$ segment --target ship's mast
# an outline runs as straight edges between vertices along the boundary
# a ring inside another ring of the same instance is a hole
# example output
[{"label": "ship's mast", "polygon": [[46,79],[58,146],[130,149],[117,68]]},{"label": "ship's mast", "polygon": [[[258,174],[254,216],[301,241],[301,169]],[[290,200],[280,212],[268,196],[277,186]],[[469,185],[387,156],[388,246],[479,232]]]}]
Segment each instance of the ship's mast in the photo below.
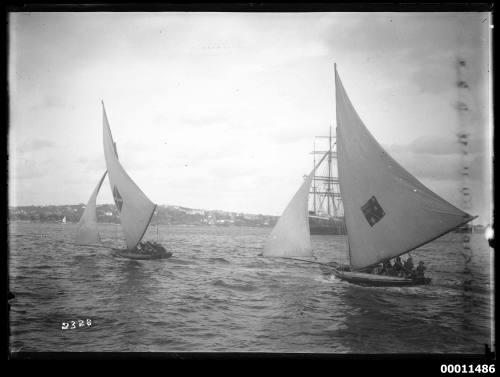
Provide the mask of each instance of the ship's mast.
[{"label": "ship's mast", "polygon": [[[329,150],[330,152],[328,156],[328,179],[327,190],[330,194],[331,191],[331,173],[332,153],[332,139],[331,130],[331,126],[330,124],[329,135]],[[328,216],[332,216],[330,209],[330,202],[330,198],[333,206],[333,197],[330,197],[330,195],[327,198],[327,210]]]},{"label": "ship's mast", "polygon": [[[316,204],[316,176],[314,173],[313,180],[313,209],[315,215],[317,211]],[[316,152],[315,144],[316,144],[314,140],[313,145],[313,170],[316,166],[316,160],[315,155],[316,157],[315,150]]]},{"label": "ship's mast", "polygon": [[[327,165],[328,171],[326,175],[319,175],[315,174],[313,177],[313,182],[311,194],[313,194],[313,208],[315,215],[325,205],[324,201],[326,200],[327,215],[330,217],[342,216],[339,212],[339,207],[334,200],[340,200],[340,191],[334,187],[338,187],[338,179],[332,172],[333,159],[336,159],[335,147],[336,143],[336,137],[332,135],[332,126],[330,125],[328,136],[317,136],[314,138],[319,138],[328,139],[328,153],[329,152]],[[316,150],[316,139],[314,142],[314,149],[312,153],[314,156],[314,164],[316,164],[315,154],[320,154],[324,155],[327,151],[320,151]],[[317,185],[317,181],[321,185],[323,185],[323,189],[318,190]],[[317,204],[317,196],[319,200]]]}]

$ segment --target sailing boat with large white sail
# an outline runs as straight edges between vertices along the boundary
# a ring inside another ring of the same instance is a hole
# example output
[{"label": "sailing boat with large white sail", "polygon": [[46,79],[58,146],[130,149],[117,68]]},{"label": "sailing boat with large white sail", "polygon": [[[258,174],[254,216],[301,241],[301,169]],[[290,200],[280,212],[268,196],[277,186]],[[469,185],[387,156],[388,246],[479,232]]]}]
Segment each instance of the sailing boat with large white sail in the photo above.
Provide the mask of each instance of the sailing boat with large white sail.
[{"label": "sailing boat with large white sail", "polygon": [[114,250],[121,256],[136,259],[155,259],[169,257],[173,254],[168,252],[160,245],[153,245],[149,243],[145,245],[139,245],[148,227],[155,212],[156,206],[141,190],[130,177],[119,162],[115,146],[103,102],[103,141],[104,151],[109,181],[115,204],[118,210],[121,224],[124,235],[127,248],[123,250]]},{"label": "sailing boat with large white sail", "polygon": [[349,249],[350,271],[338,271],[338,276],[343,279],[357,283],[392,284],[410,284],[414,282],[410,279],[374,275],[356,271],[363,271],[377,264],[411,251],[431,241],[472,220],[474,217],[457,208],[426,187],[384,151],[365,126],[348,98],[335,66],[336,107],[337,129],[337,147],[340,189],[344,210]]},{"label": "sailing boat with large white sail", "polygon": [[[166,251],[164,247],[156,243],[141,242],[155,212],[156,206],[140,189],[126,172],[118,159],[116,145],[113,139],[103,102],[103,143],[108,177],[115,204],[119,213],[121,226],[125,237],[126,249],[113,249],[118,256],[135,259],[158,259],[171,257],[172,253]],[[96,225],[95,201],[106,172],[92,194],[79,226],[77,234],[77,242],[84,244],[94,243],[98,241]]]},{"label": "sailing boat with large white sail", "polygon": [[[411,285],[428,283],[429,279],[419,280],[366,273],[371,267],[395,257],[409,252],[429,242],[472,220],[474,217],[460,210],[427,188],[386,153],[370,133],[356,112],[345,91],[335,66],[338,174],[348,242],[349,266],[334,269],[336,276],[349,282],[365,285]],[[301,250],[301,241],[294,235],[303,232],[305,228],[297,229],[298,225],[286,219],[278,231],[286,241],[282,242],[291,253],[275,252],[281,256],[304,256],[294,250]],[[279,246],[273,246],[273,250],[280,250]],[[270,238],[282,220],[280,219]],[[294,224],[283,229],[289,223]]]}]

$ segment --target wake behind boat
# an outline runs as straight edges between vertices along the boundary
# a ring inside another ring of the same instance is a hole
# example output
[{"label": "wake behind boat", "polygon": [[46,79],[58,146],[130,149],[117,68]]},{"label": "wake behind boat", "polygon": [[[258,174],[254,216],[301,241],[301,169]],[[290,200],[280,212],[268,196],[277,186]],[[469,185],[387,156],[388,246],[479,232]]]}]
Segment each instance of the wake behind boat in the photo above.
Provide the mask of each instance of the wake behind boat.
[{"label": "wake behind boat", "polygon": [[123,231],[127,248],[122,250],[113,248],[113,254],[126,258],[137,259],[161,259],[168,258],[173,254],[156,242],[141,242],[155,212],[156,206],[140,189],[125,171],[118,159],[116,144],[113,140],[103,102],[103,144],[107,170],[102,177],[93,192],[77,228],[77,244],[82,245],[96,244],[99,240],[96,217],[96,198],[104,179],[107,173],[116,207],[119,213],[121,227]]},{"label": "wake behind boat", "polygon": [[[415,271],[402,266],[400,259],[396,258],[400,276],[391,276],[393,267],[390,263],[390,259],[403,255],[438,238],[475,218],[454,206],[430,190],[388,155],[366,128],[350,101],[341,82],[335,65],[338,176],[348,243],[349,265],[346,269],[325,264],[333,269],[336,276],[341,279],[354,284],[372,286],[403,286],[429,284],[431,280],[423,275],[424,267],[422,261]],[[307,193],[316,167],[301,187],[283,213],[264,246],[264,256],[312,256],[311,244],[307,219]],[[384,274],[370,273],[380,266]],[[409,276],[404,276],[404,270],[411,270]]]}]

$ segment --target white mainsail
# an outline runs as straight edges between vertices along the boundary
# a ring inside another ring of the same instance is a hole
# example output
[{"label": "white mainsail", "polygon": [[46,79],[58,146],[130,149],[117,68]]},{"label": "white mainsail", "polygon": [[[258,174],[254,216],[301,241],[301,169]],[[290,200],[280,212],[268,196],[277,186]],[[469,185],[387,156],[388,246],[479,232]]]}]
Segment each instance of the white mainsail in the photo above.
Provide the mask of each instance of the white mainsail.
[{"label": "white mainsail", "polygon": [[96,199],[102,184],[107,172],[105,172],[99,181],[97,185],[92,193],[82,216],[77,226],[77,230],[75,243],[78,245],[91,245],[96,244],[100,241],[97,226],[96,203]]},{"label": "white mainsail", "polygon": [[265,256],[281,257],[302,256],[312,256],[312,251],[310,237],[310,233],[308,215],[308,202],[310,186],[317,167],[320,165],[329,152],[327,152],[317,164],[304,181],[282,214],[265,243],[263,254]]},{"label": "white mainsail", "polygon": [[335,68],[337,131],[337,148],[340,189],[344,210],[349,243],[351,268],[358,270],[405,253],[433,240],[474,218],[457,208],[427,188],[386,153],[366,128],[350,101]]},{"label": "white mainsail", "polygon": [[114,144],[103,102],[103,136],[104,150],[109,180],[115,203],[120,214],[120,220],[125,237],[128,250],[134,249],[141,240],[153,216],[156,205],[152,203],[128,175],[118,160],[115,142]]}]

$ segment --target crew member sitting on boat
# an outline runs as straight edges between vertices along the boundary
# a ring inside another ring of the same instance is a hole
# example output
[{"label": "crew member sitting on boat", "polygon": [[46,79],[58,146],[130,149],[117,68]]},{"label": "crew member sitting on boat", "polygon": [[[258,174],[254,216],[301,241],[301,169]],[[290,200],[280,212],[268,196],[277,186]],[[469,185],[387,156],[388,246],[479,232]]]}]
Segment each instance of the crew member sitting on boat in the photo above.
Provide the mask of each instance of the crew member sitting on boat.
[{"label": "crew member sitting on boat", "polygon": [[367,273],[378,275],[383,275],[385,270],[384,264],[380,263],[370,268],[372,269],[367,270]]},{"label": "crew member sitting on boat", "polygon": [[163,246],[155,242],[151,243],[150,241],[145,241],[147,242],[140,242],[137,246],[136,248],[137,252],[145,254],[149,254],[164,255],[168,256],[172,255],[172,253],[167,251]]},{"label": "crew member sitting on boat", "polygon": [[382,268],[382,264],[378,264],[372,267],[372,268],[367,270],[367,273],[374,274],[378,275],[381,274]]},{"label": "crew member sitting on boat", "polygon": [[394,274],[399,277],[402,277],[403,275],[403,271],[404,269],[400,256],[399,256],[395,258],[395,262],[393,266]]},{"label": "crew member sitting on boat", "polygon": [[404,273],[406,277],[410,277],[413,278],[415,273],[414,269],[413,260],[411,256],[410,255],[406,261],[405,260],[404,267]]},{"label": "crew member sitting on boat", "polygon": [[158,250],[161,254],[165,255],[170,256],[174,253],[171,252],[166,250],[161,244],[154,242],[153,243],[153,247]]},{"label": "crew member sitting on boat", "polygon": [[390,275],[392,272],[393,267],[390,261],[391,260],[387,260],[383,262],[382,275]]},{"label": "crew member sitting on boat", "polygon": [[416,269],[415,274],[415,278],[419,280],[423,280],[425,278],[424,273],[424,272],[426,269],[426,268],[423,261],[420,261]]}]

